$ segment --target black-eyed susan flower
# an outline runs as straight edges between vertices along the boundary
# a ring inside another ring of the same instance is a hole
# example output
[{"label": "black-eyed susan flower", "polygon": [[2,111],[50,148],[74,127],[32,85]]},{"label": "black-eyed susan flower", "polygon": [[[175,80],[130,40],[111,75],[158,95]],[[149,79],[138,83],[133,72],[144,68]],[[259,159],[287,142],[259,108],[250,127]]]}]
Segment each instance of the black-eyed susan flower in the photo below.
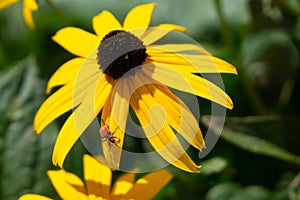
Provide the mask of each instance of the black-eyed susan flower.
[{"label": "black-eyed susan flower", "polygon": [[[117,200],[122,199],[151,199],[174,177],[167,171],[162,169],[149,173],[135,181],[135,175],[132,173],[126,173],[118,178],[112,186],[112,173],[109,167],[105,166],[89,155],[84,155],[83,161],[84,163],[84,182],[77,176],[62,169],[60,170],[49,170],[47,173],[51,182],[61,199],[78,199],[82,200],[95,199]],[[52,199],[45,196],[34,194],[25,194],[18,199],[21,200],[41,200]]]},{"label": "black-eyed susan flower", "polygon": [[[62,65],[54,74],[48,82],[47,90],[48,94],[54,86],[62,86],[43,103],[35,116],[34,125],[35,130],[38,134],[50,123],[59,116],[73,108],[74,110],[61,129],[55,145],[52,160],[54,165],[62,166],[68,152],[81,135],[96,117],[101,115],[101,124],[108,127],[110,131],[105,134],[111,134],[114,140],[108,140],[110,135],[101,136],[101,139],[106,138],[103,147],[104,155],[108,164],[111,168],[118,169],[124,141],[124,133],[130,106],[134,111],[150,143],[156,151],[160,155],[167,161],[178,168],[191,172],[199,172],[199,168],[185,151],[175,134],[174,129],[190,144],[200,150],[204,147],[204,141],[197,121],[188,107],[169,89],[171,88],[193,94],[213,101],[221,105],[231,109],[233,105],[229,96],[222,89],[195,73],[231,73],[236,74],[236,69],[228,63],[211,55],[197,45],[189,44],[156,44],[155,42],[174,31],[185,31],[184,27],[171,24],[162,24],[149,28],[150,20],[155,4],[151,3],[137,6],[130,11],[125,18],[123,25],[108,11],[104,11],[93,18],[92,22],[96,35],[78,28],[72,27],[63,28],[56,33],[53,40],[78,57],[71,60]],[[186,53],[191,51],[196,53]],[[155,106],[160,104],[160,108]]]},{"label": "black-eyed susan flower", "polygon": [[[38,5],[36,1],[37,0],[23,0],[23,6],[22,11],[24,19],[29,28],[34,28],[34,25],[32,13],[33,11],[37,11],[38,9]],[[0,0],[0,10],[11,5],[20,1],[21,0]]]}]

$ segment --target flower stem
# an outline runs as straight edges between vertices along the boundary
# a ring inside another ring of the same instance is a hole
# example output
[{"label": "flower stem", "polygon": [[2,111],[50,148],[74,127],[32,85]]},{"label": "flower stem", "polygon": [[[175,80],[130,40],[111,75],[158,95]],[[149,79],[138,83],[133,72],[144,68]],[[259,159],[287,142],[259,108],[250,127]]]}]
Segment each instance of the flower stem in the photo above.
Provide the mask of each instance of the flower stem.
[{"label": "flower stem", "polygon": [[222,11],[222,7],[221,0],[214,0],[215,5],[218,17],[220,24],[221,32],[223,41],[226,45],[227,47],[232,48],[234,43],[233,37],[232,36],[231,31],[225,19],[224,15]]}]

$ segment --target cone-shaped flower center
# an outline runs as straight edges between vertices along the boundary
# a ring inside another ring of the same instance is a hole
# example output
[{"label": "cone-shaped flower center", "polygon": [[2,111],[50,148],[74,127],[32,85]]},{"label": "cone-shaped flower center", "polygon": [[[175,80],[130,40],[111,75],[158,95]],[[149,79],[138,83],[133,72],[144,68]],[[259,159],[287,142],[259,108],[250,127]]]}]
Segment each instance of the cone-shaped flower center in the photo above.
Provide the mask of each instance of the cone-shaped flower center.
[{"label": "cone-shaped flower center", "polygon": [[134,35],[128,32],[121,30],[114,30],[107,34],[102,40],[98,48],[97,59],[99,65],[102,72],[110,76],[114,79],[118,79],[127,72],[135,67],[142,65],[145,61],[147,57],[146,48],[142,41]]}]

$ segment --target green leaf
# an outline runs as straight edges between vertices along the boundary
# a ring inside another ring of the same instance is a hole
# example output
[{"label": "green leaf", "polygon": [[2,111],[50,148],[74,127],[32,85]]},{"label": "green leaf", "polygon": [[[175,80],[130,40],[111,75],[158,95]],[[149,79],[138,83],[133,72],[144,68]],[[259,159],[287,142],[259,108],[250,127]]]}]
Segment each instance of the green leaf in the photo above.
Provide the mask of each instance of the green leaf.
[{"label": "green leaf", "polygon": [[219,184],[213,187],[207,192],[206,197],[207,200],[225,200],[230,199],[231,196],[233,196],[234,192],[239,190],[240,188],[241,187],[237,184],[233,183],[221,183],[223,184]]},{"label": "green leaf", "polygon": [[201,169],[201,173],[207,175],[216,174],[214,173],[219,173],[225,169],[227,167],[228,163],[224,158],[220,157],[214,157],[202,162],[201,164],[203,167]]},{"label": "green leaf", "polygon": [[245,134],[241,132],[226,128],[224,128],[221,137],[228,142],[229,142],[241,148],[242,149],[249,151],[253,153],[269,156],[277,158],[282,160],[300,165],[300,157],[295,155],[280,147],[272,143],[260,138],[246,134]]},{"label": "green leaf", "polygon": [[[235,124],[232,122],[242,122],[245,124],[253,122],[259,123],[256,119],[260,119],[262,123],[261,124],[262,126],[264,122],[265,124],[264,117],[260,116],[262,117],[252,118],[247,117],[243,118],[228,118],[227,121],[222,131],[221,138],[234,145],[242,149],[253,153],[258,154],[264,155],[276,158],[281,160],[300,165],[300,157],[289,152],[283,148],[273,143],[261,138],[247,134],[241,131],[234,130],[234,129],[230,127],[238,127],[242,124]],[[203,116],[201,120],[207,128],[209,126],[214,131],[220,130],[220,124],[219,126],[217,117],[213,123],[210,122],[210,117]],[[266,117],[267,121],[274,120],[278,121],[278,118],[273,116],[271,117]],[[230,126],[227,125],[229,122]],[[260,125],[256,125],[256,127]]]},{"label": "green leaf", "polygon": [[271,198],[271,192],[263,187],[254,185],[252,185],[245,187],[241,187],[234,183],[229,183],[222,183],[215,186],[210,189],[207,194],[206,197],[207,200],[241,200],[239,199],[246,200],[266,200],[273,199],[275,198]]},{"label": "green leaf", "polygon": [[47,128],[41,136],[37,136],[34,131],[32,123],[35,113],[43,98],[45,85],[38,77],[37,72],[37,68],[34,58],[28,57],[6,71],[0,72],[0,87],[1,91],[0,102],[0,121],[1,125],[0,132],[0,160],[1,158],[0,171],[1,176],[0,183],[0,199],[16,199],[22,194],[30,192],[48,194],[54,192],[46,174],[46,171],[51,168],[51,155],[57,132],[57,127],[52,125]]},{"label": "green leaf", "polygon": [[265,188],[261,186],[258,186],[253,185],[245,187],[238,191],[234,193],[234,195],[229,199],[232,200],[241,200],[239,199],[248,200],[266,200],[273,199],[275,198],[271,198],[271,193]]}]

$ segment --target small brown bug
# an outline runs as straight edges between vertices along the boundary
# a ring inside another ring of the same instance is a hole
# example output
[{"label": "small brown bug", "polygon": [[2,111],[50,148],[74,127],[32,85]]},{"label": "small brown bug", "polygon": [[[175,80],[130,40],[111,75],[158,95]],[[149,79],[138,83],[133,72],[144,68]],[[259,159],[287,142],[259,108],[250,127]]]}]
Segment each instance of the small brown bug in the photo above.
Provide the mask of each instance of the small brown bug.
[{"label": "small brown bug", "polygon": [[120,141],[120,139],[115,136],[113,136],[116,131],[119,128],[116,128],[116,130],[112,132],[109,130],[109,126],[107,126],[103,120],[101,121],[106,125],[101,126],[99,130],[99,131],[101,138],[102,141],[106,141],[107,140],[112,143],[116,143]]}]

